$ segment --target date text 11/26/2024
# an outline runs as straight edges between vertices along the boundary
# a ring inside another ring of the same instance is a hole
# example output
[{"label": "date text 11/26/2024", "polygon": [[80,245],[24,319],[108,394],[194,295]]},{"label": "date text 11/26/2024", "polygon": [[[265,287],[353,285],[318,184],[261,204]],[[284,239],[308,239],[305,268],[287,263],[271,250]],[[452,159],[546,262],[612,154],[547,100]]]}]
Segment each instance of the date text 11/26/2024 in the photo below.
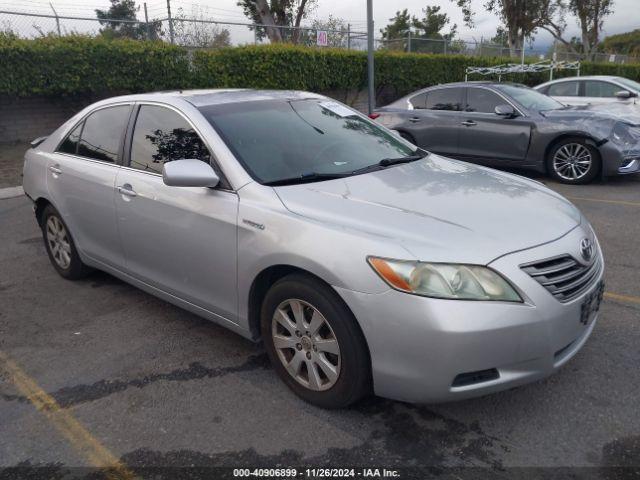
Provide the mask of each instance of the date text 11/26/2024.
[{"label": "date text 11/26/2024", "polygon": [[267,478],[290,479],[303,478],[307,479],[328,478],[399,478],[401,474],[396,470],[381,468],[307,468],[303,470],[299,470],[294,468],[257,468],[253,469],[245,468],[233,469],[233,476],[238,478],[247,477]]}]

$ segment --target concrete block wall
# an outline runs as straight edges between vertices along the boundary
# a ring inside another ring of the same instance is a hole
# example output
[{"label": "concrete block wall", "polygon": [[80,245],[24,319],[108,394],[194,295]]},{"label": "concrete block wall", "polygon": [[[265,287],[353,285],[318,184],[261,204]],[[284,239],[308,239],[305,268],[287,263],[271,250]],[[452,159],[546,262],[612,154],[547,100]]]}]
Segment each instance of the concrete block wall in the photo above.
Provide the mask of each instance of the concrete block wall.
[{"label": "concrete block wall", "polygon": [[94,100],[89,98],[63,97],[47,97],[35,96],[22,98],[0,95],[0,143],[5,143],[23,141],[30,141],[40,136],[48,135],[65,121]]}]

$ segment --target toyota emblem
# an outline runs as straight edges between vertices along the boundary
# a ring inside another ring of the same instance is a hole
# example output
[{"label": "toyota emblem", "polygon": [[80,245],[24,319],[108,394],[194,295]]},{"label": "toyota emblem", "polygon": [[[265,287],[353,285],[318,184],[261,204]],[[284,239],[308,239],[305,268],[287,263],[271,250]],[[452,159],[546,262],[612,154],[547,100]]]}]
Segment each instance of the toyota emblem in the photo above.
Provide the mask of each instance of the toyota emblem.
[{"label": "toyota emblem", "polygon": [[581,241],[580,246],[580,252],[583,258],[587,262],[591,260],[594,252],[593,244],[591,240],[589,238],[585,238]]}]

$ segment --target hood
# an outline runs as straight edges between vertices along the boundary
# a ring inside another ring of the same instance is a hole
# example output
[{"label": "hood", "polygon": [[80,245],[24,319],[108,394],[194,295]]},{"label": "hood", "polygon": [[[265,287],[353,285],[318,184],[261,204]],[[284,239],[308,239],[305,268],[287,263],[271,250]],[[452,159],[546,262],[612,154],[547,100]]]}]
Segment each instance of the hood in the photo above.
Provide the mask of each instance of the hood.
[{"label": "hood", "polygon": [[[546,243],[560,238],[577,226],[581,220],[580,212],[564,198],[535,181],[431,154],[423,160],[371,173],[334,180],[274,188],[287,209],[294,213],[331,226],[385,238],[398,243],[420,260],[485,264],[502,255]],[[367,252],[374,255],[384,255],[384,252]]]},{"label": "hood", "polygon": [[574,106],[556,110],[549,110],[541,112],[544,117],[549,119],[568,120],[584,120],[595,124],[604,123],[611,126],[619,121],[636,125],[640,124],[640,105],[618,103],[607,103],[605,104]]}]

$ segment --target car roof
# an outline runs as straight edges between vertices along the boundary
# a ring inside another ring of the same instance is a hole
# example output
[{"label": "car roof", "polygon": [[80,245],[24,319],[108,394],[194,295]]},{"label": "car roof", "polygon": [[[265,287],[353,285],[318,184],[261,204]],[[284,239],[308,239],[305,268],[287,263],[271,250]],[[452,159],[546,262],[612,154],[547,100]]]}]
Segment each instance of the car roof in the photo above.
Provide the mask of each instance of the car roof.
[{"label": "car roof", "polygon": [[622,78],[618,76],[596,75],[592,75],[590,76],[580,76],[566,77],[560,78],[545,82],[545,83],[541,85],[546,85],[555,83],[559,83],[567,81],[586,80],[617,80]]},{"label": "car roof", "polygon": [[179,90],[161,91],[137,94],[126,95],[105,99],[104,102],[110,103],[132,101],[143,101],[167,103],[171,104],[183,101],[189,102],[196,107],[201,107],[229,103],[237,103],[253,101],[280,100],[287,101],[285,100],[312,98],[326,98],[320,95],[308,92],[289,90],[265,90],[243,89],[201,89],[199,90]]}]

